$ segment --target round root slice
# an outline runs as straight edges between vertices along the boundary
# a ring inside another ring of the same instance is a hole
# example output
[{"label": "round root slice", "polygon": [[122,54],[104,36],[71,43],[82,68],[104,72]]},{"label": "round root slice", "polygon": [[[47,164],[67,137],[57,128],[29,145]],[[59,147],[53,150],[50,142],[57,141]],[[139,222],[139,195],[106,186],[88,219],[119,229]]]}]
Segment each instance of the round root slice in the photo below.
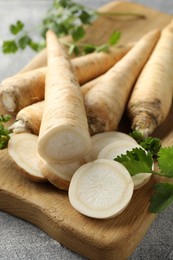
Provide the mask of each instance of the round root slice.
[{"label": "round root slice", "polygon": [[[124,140],[125,141],[117,141],[104,147],[100,152],[98,156],[98,158],[102,158],[112,160],[118,156],[123,155],[121,154],[126,154],[127,151],[131,151],[134,148],[140,148],[144,149],[139,145],[134,143],[134,144]],[[151,177],[152,174],[150,173],[139,173],[139,174],[132,176],[132,177],[134,184],[134,189],[137,189],[141,187],[147,183]]]},{"label": "round root slice", "polygon": [[114,217],[122,212],[126,207],[130,201],[133,193],[134,187],[132,179],[130,175],[124,166],[117,162],[104,159],[99,159],[83,165],[76,171],[71,180],[69,188],[69,199],[71,204],[76,210],[85,215],[93,218],[104,219]]},{"label": "round root slice", "polygon": [[82,165],[81,161],[77,161],[72,163],[64,164],[55,164],[46,162],[46,161],[39,156],[39,166],[42,173],[48,181],[54,185],[56,187],[63,190],[68,190],[71,179],[75,171]]},{"label": "round root slice", "polygon": [[134,143],[124,140],[120,141],[116,141],[111,143],[107,145],[99,152],[98,157],[100,159],[105,159],[114,160],[116,157],[122,155],[120,154],[124,154],[128,151],[132,150],[134,148],[140,148],[144,149],[141,146],[136,143]]},{"label": "round root slice", "polygon": [[92,147],[91,151],[84,157],[84,161],[87,162],[91,161],[96,160],[100,151],[107,145],[114,142],[114,141],[118,141],[125,140],[130,142],[134,144],[137,144],[136,140],[134,139],[129,135],[121,132],[115,131],[109,131],[107,132],[99,133],[91,137]]},{"label": "round root slice", "polygon": [[35,135],[28,133],[23,133],[19,134],[16,134],[12,135],[9,141],[8,146],[8,153],[10,157],[15,163],[16,167],[19,169],[19,173],[20,173],[32,181],[46,181],[45,177],[44,177],[39,168],[37,154],[37,145],[38,137]]}]

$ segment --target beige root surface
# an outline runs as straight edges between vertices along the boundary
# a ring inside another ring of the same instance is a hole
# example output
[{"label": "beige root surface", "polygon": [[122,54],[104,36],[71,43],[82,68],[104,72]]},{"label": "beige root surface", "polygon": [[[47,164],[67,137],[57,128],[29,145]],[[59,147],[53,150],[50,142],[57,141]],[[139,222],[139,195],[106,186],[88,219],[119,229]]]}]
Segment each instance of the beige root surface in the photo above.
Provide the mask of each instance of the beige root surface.
[{"label": "beige root surface", "polygon": [[132,128],[137,130],[146,136],[152,134],[155,129],[165,120],[168,114],[171,107],[172,102],[173,90],[173,74],[172,70],[173,66],[173,21],[162,31],[161,36],[151,56],[137,81],[132,94],[130,100],[128,104],[128,112],[130,117],[132,121]]},{"label": "beige root surface", "polygon": [[91,142],[88,127],[83,99],[78,82],[77,81],[71,64],[61,46],[57,38],[53,32],[49,31],[47,35],[48,65],[46,77],[45,98],[45,106],[41,126],[39,135],[38,150],[41,157],[49,162],[68,161],[73,161],[82,158],[85,153],[87,153],[91,146]]},{"label": "beige root surface", "polygon": [[100,132],[114,130],[117,128],[126,106],[129,96],[137,78],[148,59],[160,35],[160,30],[153,30],[141,38],[141,40],[116,64],[106,73],[101,78],[94,87],[87,91],[84,97],[84,103],[85,103],[88,120],[88,123],[90,127],[90,133],[95,134]]},{"label": "beige root surface", "polygon": [[[13,76],[2,81],[1,86],[0,93],[0,97],[7,111],[12,112],[16,112],[24,107],[36,102],[43,100],[44,96],[45,86],[45,81],[46,67],[40,68],[38,69],[36,65],[39,60],[39,54],[36,59],[36,63],[31,61],[31,66],[29,66],[20,73],[15,76]],[[131,44],[123,45],[112,49],[107,53],[102,52],[98,53],[93,53],[83,56],[75,58],[72,61],[73,68],[79,82],[81,84],[93,79],[104,73],[109,69],[127,53],[134,45],[133,43]]]}]

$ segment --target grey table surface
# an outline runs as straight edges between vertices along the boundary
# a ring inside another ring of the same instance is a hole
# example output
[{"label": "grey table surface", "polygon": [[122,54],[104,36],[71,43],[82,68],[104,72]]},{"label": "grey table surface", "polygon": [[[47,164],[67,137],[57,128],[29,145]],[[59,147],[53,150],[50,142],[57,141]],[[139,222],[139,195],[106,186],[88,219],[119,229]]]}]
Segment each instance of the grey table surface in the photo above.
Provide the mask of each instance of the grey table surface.
[{"label": "grey table surface", "polygon": [[[41,230],[35,226],[23,220],[0,211],[0,260],[48,260],[81,260],[85,258],[75,253],[64,247]],[[136,249],[129,259],[130,260],[173,260],[173,206],[170,207],[164,212],[158,215],[140,244]],[[28,28],[31,28],[39,23],[52,1],[40,0],[0,0],[0,15],[1,19],[0,26],[0,44],[10,36],[8,30],[9,25],[19,19],[23,20],[27,24]],[[16,73],[18,71],[36,54],[29,49],[24,52],[20,52],[14,55],[5,55],[0,52],[0,81],[5,78]],[[173,14],[173,0],[136,0],[136,2],[149,6],[166,13]],[[96,8],[108,2],[108,0],[83,0],[78,1],[77,2]],[[37,35],[32,36],[37,37]]]}]

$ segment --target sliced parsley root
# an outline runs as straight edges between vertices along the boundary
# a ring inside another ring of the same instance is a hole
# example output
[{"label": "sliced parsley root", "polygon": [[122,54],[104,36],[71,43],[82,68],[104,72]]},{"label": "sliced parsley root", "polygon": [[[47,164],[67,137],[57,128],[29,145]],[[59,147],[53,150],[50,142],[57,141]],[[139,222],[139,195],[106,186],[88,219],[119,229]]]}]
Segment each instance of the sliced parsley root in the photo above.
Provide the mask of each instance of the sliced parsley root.
[{"label": "sliced parsley root", "polygon": [[5,149],[7,146],[10,139],[10,136],[11,130],[7,129],[6,127],[5,129],[4,123],[8,122],[11,118],[12,117],[8,115],[4,116],[2,114],[0,117],[0,150],[3,149]]},{"label": "sliced parsley root", "polygon": [[98,157],[99,152],[106,146],[109,144],[113,143],[113,142],[121,140],[125,140],[131,142],[135,144],[137,144],[137,143],[133,138],[126,134],[118,131],[107,131],[109,132],[105,132],[99,133],[97,134],[92,136],[91,139],[92,144],[92,148],[88,154],[84,157],[84,161],[87,162],[92,161],[97,159]]},{"label": "sliced parsley root", "polygon": [[149,159],[144,161],[144,164],[143,162],[143,158],[148,158],[145,154],[147,153],[142,149],[141,150],[141,146],[135,143],[130,142],[126,140],[119,140],[107,145],[102,149],[98,155],[98,158],[102,158],[106,159],[113,160],[117,161],[123,164],[127,169],[131,175],[134,183],[134,189],[137,189],[141,187],[146,184],[149,180],[152,174],[151,171],[153,161],[149,158]]},{"label": "sliced parsley root", "polygon": [[44,176],[41,172],[38,165],[37,150],[37,145],[38,137],[35,135],[28,133],[23,133],[19,134],[16,134],[12,135],[8,144],[8,153],[10,157],[13,161],[14,162],[17,169],[21,169],[18,172],[28,178],[29,180],[34,181],[44,181],[46,180]]},{"label": "sliced parsley root", "polygon": [[133,183],[132,179],[130,175],[124,166],[117,162],[104,159],[99,159],[92,162],[90,162],[82,166],[76,171],[72,177],[69,188],[69,199],[71,204],[76,210],[85,215],[93,218],[104,219],[114,217],[122,212],[126,207],[129,203],[133,194]]}]

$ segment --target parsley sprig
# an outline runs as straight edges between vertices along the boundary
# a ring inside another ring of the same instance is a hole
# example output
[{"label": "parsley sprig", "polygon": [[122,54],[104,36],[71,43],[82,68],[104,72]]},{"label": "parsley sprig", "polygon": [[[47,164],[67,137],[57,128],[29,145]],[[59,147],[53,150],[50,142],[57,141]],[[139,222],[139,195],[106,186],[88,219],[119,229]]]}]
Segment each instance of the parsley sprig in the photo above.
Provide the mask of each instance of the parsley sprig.
[{"label": "parsley sprig", "polygon": [[151,151],[150,152],[154,158],[157,158],[157,155],[161,147],[161,140],[159,138],[151,137],[146,137],[146,138],[139,132],[134,130],[134,131],[130,133],[130,136],[135,139],[138,143],[140,145],[147,151]]},{"label": "parsley sprig", "polygon": [[92,10],[80,4],[76,3],[71,0],[54,0],[52,5],[47,12],[41,23],[39,27],[40,31],[41,41],[39,42],[34,41],[27,31],[25,30],[25,26],[23,22],[19,20],[14,24],[10,25],[9,29],[14,38],[4,41],[2,47],[2,51],[7,54],[8,53],[16,53],[19,49],[23,50],[27,47],[29,47],[35,51],[39,51],[45,47],[45,36],[48,29],[52,30],[60,37],[67,35],[71,35],[73,41],[69,42],[63,42],[69,49],[69,53],[81,54],[85,54],[93,52],[107,51],[110,46],[116,44],[119,40],[121,35],[120,32],[113,32],[108,41],[108,42],[100,46],[97,46],[93,44],[83,43],[78,43],[85,35],[86,31],[85,26],[90,24],[99,16],[132,16],[140,18],[145,18],[142,14],[135,13],[117,12],[101,12],[94,10]]},{"label": "parsley sprig", "polygon": [[4,123],[8,122],[11,118],[11,116],[7,115],[5,116],[1,115],[0,118],[0,149],[3,149],[7,147],[9,139],[10,139],[10,135],[11,131],[7,129],[4,125]]},{"label": "parsley sprig", "polygon": [[[137,132],[136,132],[132,135],[134,138],[134,134],[139,143],[144,143],[148,149],[148,152],[141,148],[135,148],[131,151],[127,151],[127,153],[117,157],[114,160],[119,162],[124,165],[131,175],[132,176],[141,173],[150,173],[164,177],[169,178],[173,178],[173,146],[167,147],[160,147],[160,139],[151,138],[144,140],[144,138],[141,139],[141,135]],[[157,213],[162,211],[166,209],[166,208],[173,203],[173,183],[162,183],[158,183],[154,185],[154,193],[150,201],[149,211],[153,213]],[[158,171],[153,171],[152,167],[155,155],[157,155]],[[153,146],[148,144],[156,143],[155,144],[154,152],[156,147],[157,153],[153,152]]]}]

